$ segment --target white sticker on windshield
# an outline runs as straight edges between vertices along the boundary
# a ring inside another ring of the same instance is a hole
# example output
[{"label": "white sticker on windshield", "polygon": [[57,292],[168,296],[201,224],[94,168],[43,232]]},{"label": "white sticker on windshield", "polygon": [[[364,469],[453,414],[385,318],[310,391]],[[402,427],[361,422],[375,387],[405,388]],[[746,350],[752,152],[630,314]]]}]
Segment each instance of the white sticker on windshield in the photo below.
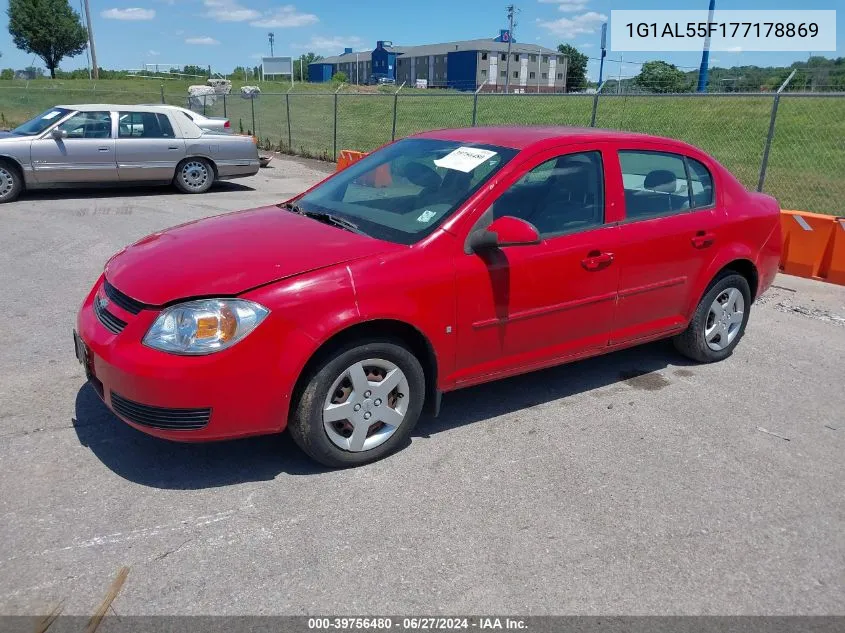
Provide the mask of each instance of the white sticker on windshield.
[{"label": "white sticker on windshield", "polygon": [[424,223],[430,221],[436,214],[435,212],[427,209],[417,218],[418,222]]},{"label": "white sticker on windshield", "polygon": [[44,120],[49,120],[54,118],[60,115],[62,111],[55,110],[46,114],[41,118]]},{"label": "white sticker on windshield", "polygon": [[489,150],[467,147],[459,147],[442,158],[433,161],[437,167],[456,170],[466,173],[470,172],[484,162],[497,154],[497,152]]}]

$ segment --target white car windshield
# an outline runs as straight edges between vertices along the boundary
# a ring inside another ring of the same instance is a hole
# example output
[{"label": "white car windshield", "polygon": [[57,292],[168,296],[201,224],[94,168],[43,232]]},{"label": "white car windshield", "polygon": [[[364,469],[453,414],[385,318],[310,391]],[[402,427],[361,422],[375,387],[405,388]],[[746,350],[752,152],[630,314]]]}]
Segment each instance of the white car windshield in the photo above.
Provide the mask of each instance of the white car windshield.
[{"label": "white car windshield", "polygon": [[12,130],[13,134],[25,136],[33,136],[39,134],[69,113],[70,110],[62,108],[52,108]]}]

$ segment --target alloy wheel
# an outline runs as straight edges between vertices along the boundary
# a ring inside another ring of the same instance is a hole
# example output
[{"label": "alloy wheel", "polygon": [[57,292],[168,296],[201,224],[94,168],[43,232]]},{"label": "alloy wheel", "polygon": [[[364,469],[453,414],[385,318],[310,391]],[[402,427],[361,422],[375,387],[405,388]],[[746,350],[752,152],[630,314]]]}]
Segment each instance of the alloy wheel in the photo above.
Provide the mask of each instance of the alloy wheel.
[{"label": "alloy wheel", "polygon": [[390,361],[375,358],[356,362],[339,375],[330,388],[323,405],[323,425],[328,438],[339,448],[353,452],[367,451],[381,445],[391,437],[404,420],[408,409],[410,397],[408,380],[400,368]]}]

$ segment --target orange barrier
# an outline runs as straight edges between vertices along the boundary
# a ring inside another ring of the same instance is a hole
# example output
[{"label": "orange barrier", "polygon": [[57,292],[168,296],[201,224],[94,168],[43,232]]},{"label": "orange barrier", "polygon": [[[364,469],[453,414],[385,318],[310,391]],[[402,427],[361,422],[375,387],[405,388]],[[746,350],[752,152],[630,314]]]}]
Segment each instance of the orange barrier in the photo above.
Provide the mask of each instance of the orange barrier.
[{"label": "orange barrier", "polygon": [[832,216],[792,210],[781,210],[781,223],[783,244],[780,268],[785,273],[803,277],[823,280],[845,285],[845,238],[842,234],[845,229],[845,220]]},{"label": "orange barrier", "polygon": [[837,218],[834,223],[834,228],[830,246],[828,250],[829,254],[827,265],[827,273],[826,277],[827,281],[845,286],[845,218]]},{"label": "orange barrier", "polygon": [[349,150],[341,150],[337,162],[337,167],[336,171],[339,171],[358,161],[366,155],[365,153],[359,151]]}]

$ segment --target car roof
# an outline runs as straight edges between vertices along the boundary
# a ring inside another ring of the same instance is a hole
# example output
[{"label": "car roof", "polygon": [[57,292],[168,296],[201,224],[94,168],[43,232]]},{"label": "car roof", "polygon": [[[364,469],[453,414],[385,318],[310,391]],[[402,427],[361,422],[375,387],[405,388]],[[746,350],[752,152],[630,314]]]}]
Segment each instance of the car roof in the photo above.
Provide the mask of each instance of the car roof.
[{"label": "car roof", "polygon": [[122,111],[126,112],[143,111],[164,112],[169,107],[161,105],[146,105],[102,104],[70,104],[68,105],[56,105],[55,107],[83,112],[98,111]]},{"label": "car roof", "polygon": [[560,126],[483,126],[477,127],[435,130],[414,135],[415,138],[428,138],[480,144],[487,144],[521,150],[540,143],[548,144],[549,140],[567,143],[592,140],[624,142],[634,140],[656,141],[677,148],[696,149],[684,142],[668,138],[644,134],[596,128],[587,128]]}]

